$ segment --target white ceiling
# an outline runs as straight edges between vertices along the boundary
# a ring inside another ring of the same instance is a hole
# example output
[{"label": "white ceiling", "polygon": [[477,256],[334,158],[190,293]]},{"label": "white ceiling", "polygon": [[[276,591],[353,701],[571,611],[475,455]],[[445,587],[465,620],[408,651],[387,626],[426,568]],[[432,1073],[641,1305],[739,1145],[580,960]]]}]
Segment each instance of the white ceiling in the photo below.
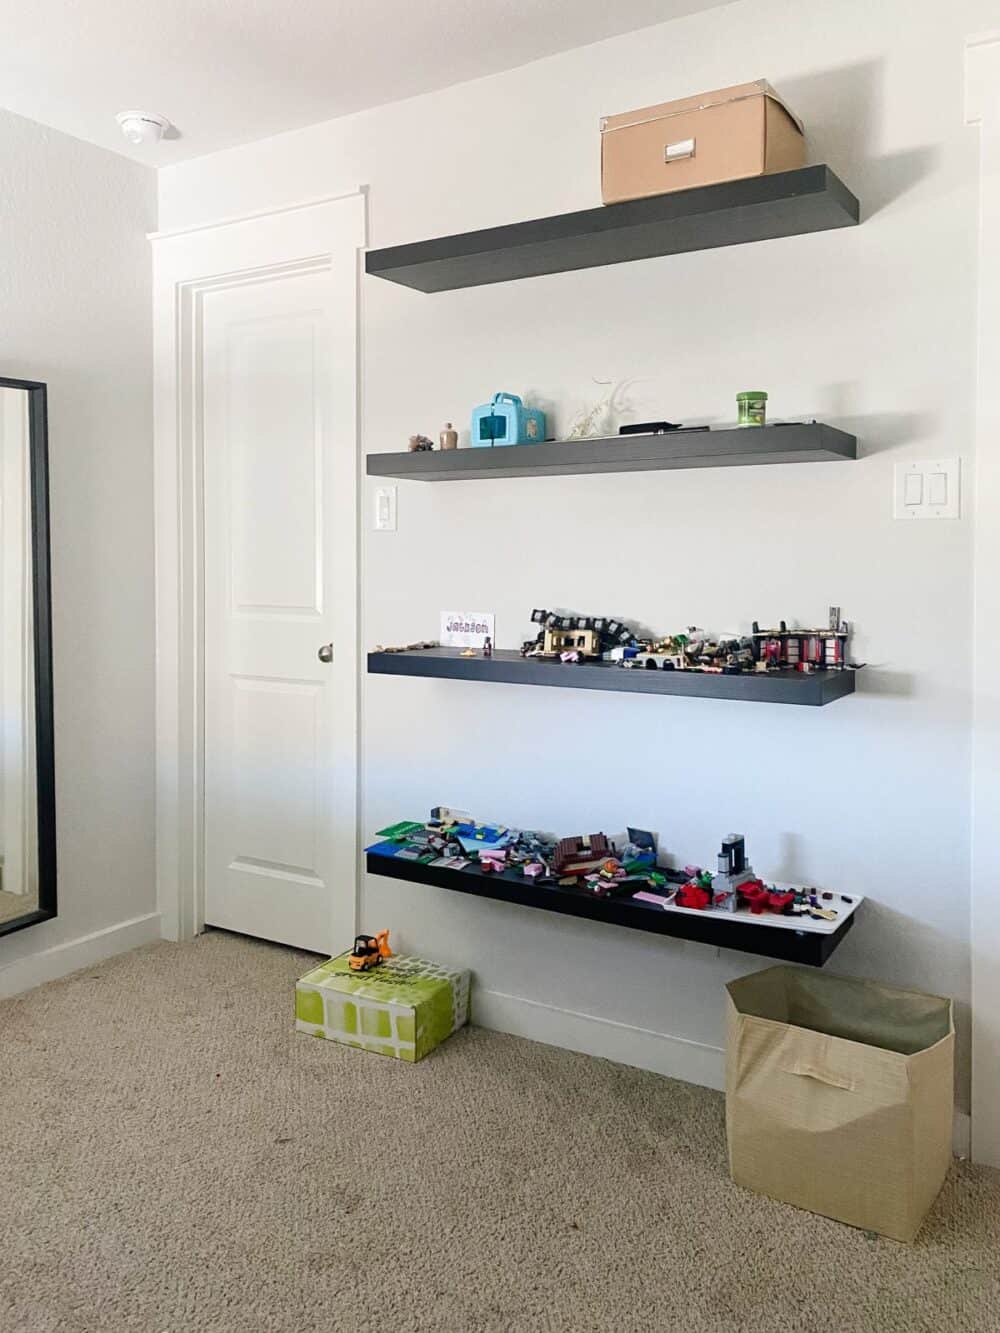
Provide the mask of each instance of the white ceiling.
[{"label": "white ceiling", "polygon": [[[717,5],[725,0],[0,0],[0,106],[78,137],[159,166],[522,65],[541,57]],[[114,121],[116,112],[135,108],[164,115],[177,127],[178,136],[151,148],[129,146]]]}]

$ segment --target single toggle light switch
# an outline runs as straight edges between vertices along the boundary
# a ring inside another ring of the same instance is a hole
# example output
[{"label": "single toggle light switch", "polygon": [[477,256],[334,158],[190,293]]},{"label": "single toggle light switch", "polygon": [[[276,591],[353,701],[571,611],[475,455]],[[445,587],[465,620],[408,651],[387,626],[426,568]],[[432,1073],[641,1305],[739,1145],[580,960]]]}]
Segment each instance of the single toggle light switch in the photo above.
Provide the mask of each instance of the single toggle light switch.
[{"label": "single toggle light switch", "polygon": [[923,500],[923,474],[919,472],[906,472],[904,483],[904,502],[907,506],[920,505]]},{"label": "single toggle light switch", "polygon": [[397,525],[397,519],[396,486],[384,486],[374,489],[374,529],[381,531],[396,531]]}]

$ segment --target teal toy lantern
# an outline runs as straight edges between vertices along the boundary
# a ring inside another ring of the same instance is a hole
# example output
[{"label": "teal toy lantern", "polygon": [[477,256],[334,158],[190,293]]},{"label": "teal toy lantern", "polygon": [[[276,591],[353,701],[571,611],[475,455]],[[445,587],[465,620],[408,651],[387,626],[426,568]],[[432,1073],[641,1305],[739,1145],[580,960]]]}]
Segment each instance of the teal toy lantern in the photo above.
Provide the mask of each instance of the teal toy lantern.
[{"label": "teal toy lantern", "polygon": [[542,442],[545,438],[546,424],[545,414],[541,410],[523,406],[521,398],[516,395],[501,392],[494,395],[491,403],[475,408],[472,415],[471,432],[471,444],[475,447],[501,446]]}]

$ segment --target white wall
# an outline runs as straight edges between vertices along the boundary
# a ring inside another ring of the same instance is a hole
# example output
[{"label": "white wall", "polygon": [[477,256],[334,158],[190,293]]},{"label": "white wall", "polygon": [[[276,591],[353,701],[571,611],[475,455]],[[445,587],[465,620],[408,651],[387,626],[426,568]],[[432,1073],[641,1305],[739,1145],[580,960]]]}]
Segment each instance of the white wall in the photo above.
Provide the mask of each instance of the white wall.
[{"label": "white wall", "polygon": [[[372,279],[363,284],[363,442],[366,452],[398,450],[414,430],[432,434],[502,387],[554,403],[557,430],[593,391],[590,378],[632,378],[635,416],[731,420],[737,389],[767,387],[773,416],[815,416],[858,433],[865,457],[856,464],[400,487],[398,533],[371,533],[366,491],[364,647],[436,634],[440,608],[496,609],[499,647],[519,643],[534,605],[613,614],[667,632],[695,622],[717,630],[746,629],[753,618],[823,620],[832,602],[856,625],[855,655],[872,663],[855,698],[818,710],[371,678],[364,689],[364,833],[443,801],[558,832],[652,826],[681,860],[710,859],[721,833],[743,829],[760,873],[866,892],[872,899],[834,965],[956,996],[962,1045],[959,1104],[967,1105],[971,560],[970,522],[896,524],[891,507],[892,466],[901,459],[959,455],[969,464],[973,438],[977,143],[962,119],[962,39],[989,20],[988,2],[765,0],[728,6],[408,102],[170,168],[160,174],[160,227],[167,229],[311,198],[360,182],[370,186],[371,245],[377,246],[599,204],[599,115],[766,75],[808,124],[811,161],[828,161],[861,198],[865,224],[857,229],[429,297]],[[364,895],[365,928],[391,925],[407,948],[473,965],[494,1021],[599,1047],[693,1077],[717,1077],[725,979],[758,966],[757,959],[369,878]],[[549,1014],[541,1004],[626,1025],[600,1029]]]},{"label": "white wall", "polygon": [[155,222],[155,177],[152,170],[9,113],[0,113],[0,374],[49,383],[50,477],[59,918],[0,939],[0,993],[13,991],[159,933],[154,913],[151,321],[150,259],[145,234]]}]

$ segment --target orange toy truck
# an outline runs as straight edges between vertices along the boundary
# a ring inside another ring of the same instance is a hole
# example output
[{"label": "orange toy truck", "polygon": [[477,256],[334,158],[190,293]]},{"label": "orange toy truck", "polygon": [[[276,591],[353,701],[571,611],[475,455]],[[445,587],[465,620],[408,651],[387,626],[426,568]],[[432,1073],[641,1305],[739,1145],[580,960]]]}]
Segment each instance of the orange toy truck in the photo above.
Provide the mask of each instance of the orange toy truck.
[{"label": "orange toy truck", "polygon": [[367,935],[358,935],[355,940],[353,949],[349,957],[349,966],[351,971],[367,971],[380,966],[385,959],[394,955],[389,945],[389,930],[385,929],[373,936]]}]

